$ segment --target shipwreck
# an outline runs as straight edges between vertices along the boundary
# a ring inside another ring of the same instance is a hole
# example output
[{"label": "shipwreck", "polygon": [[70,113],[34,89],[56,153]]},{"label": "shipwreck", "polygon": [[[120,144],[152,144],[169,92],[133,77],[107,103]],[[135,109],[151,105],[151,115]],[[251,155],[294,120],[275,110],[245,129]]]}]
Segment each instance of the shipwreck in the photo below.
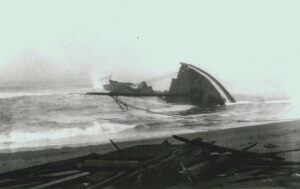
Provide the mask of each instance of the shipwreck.
[{"label": "shipwreck", "polygon": [[191,64],[181,63],[181,66],[178,72],[177,77],[172,79],[171,84],[168,91],[160,92],[162,91],[154,91],[145,81],[135,84],[136,83],[114,81],[109,78],[109,82],[103,85],[103,88],[109,92],[100,93],[98,92],[91,92],[86,94],[93,95],[108,95],[116,97],[119,96],[126,96],[139,97],[152,96],[165,97],[166,100],[171,101],[184,101],[192,104],[209,106],[216,105],[224,105],[227,103],[231,103],[236,102],[232,96],[220,82],[214,77],[205,71]]},{"label": "shipwreck", "polygon": [[189,100],[194,103],[204,105],[223,105],[226,103],[231,103],[235,102],[234,98],[231,95],[220,82],[211,75],[205,71],[191,64],[181,63],[181,67],[178,73],[177,78],[172,80],[168,94],[176,94],[182,98]]},{"label": "shipwreck", "polygon": [[154,91],[150,85],[149,87],[145,81],[143,81],[137,84],[132,83],[128,82],[123,82],[115,81],[109,78],[108,83],[104,84],[103,83],[103,88],[108,91],[110,91],[117,94],[155,94]]}]

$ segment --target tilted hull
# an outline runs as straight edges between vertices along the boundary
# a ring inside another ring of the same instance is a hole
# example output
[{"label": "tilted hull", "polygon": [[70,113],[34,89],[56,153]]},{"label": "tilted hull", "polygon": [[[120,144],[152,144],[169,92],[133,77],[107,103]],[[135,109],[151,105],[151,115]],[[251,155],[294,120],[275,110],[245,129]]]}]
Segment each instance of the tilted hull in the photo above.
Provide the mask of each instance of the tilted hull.
[{"label": "tilted hull", "polygon": [[185,99],[197,104],[206,105],[222,105],[235,102],[234,98],[230,94],[220,82],[216,80],[213,76],[201,69],[197,67],[190,64],[181,63],[181,67],[176,79],[173,79],[169,90],[169,94],[178,94],[185,95]]}]

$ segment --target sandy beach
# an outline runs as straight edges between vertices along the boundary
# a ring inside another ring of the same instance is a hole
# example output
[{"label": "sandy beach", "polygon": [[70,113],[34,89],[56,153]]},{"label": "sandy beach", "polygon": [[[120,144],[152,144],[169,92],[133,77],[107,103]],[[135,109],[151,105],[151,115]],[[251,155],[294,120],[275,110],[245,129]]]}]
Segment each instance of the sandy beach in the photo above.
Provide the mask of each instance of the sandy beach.
[{"label": "sandy beach", "polygon": [[[219,145],[221,145],[238,149],[242,148],[252,143],[259,143],[252,151],[265,152],[287,150],[300,148],[300,120],[296,120],[292,121],[280,122],[256,125],[244,127],[219,130],[207,132],[202,132],[180,135],[190,139],[200,137],[209,142],[214,141]],[[45,163],[82,156],[92,153],[97,153],[101,154],[115,150],[111,143],[107,144],[89,146],[54,149],[50,149],[35,151],[30,151],[0,154],[0,172],[2,173]],[[171,143],[180,143],[170,136],[168,137],[160,138],[156,138],[149,140],[118,142],[118,146],[122,149],[135,145],[148,144],[158,144],[167,139]],[[299,152],[289,153],[283,155],[290,161],[299,161],[300,156]]]}]

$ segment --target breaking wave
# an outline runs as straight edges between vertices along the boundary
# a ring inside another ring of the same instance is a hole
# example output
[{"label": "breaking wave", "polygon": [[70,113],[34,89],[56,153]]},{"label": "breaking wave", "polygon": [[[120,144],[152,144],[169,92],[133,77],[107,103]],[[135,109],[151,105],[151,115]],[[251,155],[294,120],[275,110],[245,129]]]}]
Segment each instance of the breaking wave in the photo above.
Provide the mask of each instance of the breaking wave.
[{"label": "breaking wave", "polygon": [[[80,127],[64,128],[55,128],[44,130],[46,129],[38,129],[38,127],[36,131],[17,130],[13,130],[9,133],[5,135],[0,136],[0,150],[6,149],[8,144],[10,148],[14,149],[16,148],[20,148],[24,147],[24,143],[27,143],[26,148],[31,147],[54,146],[58,144],[68,145],[73,144],[75,138],[78,142],[77,144],[83,143],[87,142],[90,137],[97,138],[97,142],[107,142],[108,134],[113,134],[129,129],[133,128],[137,125],[131,125],[111,123],[98,123],[96,120],[93,125],[89,127],[84,128]],[[74,139],[70,141],[64,139]],[[105,138],[105,140],[100,140],[103,139]]]},{"label": "breaking wave", "polygon": [[116,140],[130,140],[151,138],[161,136],[167,136],[173,133],[177,134],[182,133],[204,131],[225,128],[246,126],[248,125],[282,120],[300,118],[300,112],[287,100],[251,100],[244,99],[226,106],[222,106],[206,108],[188,105],[169,103],[160,98],[153,97],[139,98],[120,97],[121,100],[135,107],[141,108],[136,110],[129,106],[129,111],[125,112],[121,110],[112,98],[105,96],[93,96],[83,95],[85,89],[80,89],[80,93],[72,93],[72,90],[53,90],[18,92],[4,92],[0,93],[0,151],[17,151],[25,149],[48,148],[106,143],[111,139]]}]

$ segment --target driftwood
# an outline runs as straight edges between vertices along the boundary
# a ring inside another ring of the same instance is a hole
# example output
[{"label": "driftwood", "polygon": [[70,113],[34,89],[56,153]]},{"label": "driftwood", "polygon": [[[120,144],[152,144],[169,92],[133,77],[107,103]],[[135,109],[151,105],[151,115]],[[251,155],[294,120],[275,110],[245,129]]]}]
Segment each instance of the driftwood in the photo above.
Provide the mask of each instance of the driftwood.
[{"label": "driftwood", "polygon": [[[41,179],[40,181],[32,180],[5,180],[7,181],[1,182],[0,187],[2,189],[8,189],[13,188],[11,189],[18,188],[25,188],[24,186],[32,186],[42,183]],[[27,188],[29,187],[25,187]]]},{"label": "driftwood", "polygon": [[83,167],[98,168],[120,168],[118,169],[127,168],[138,168],[140,164],[139,163],[138,161],[128,161],[121,160],[123,161],[117,160],[85,160],[82,165]]},{"label": "driftwood", "polygon": [[[23,188],[39,189],[48,188],[81,188],[96,189],[111,186],[123,188],[166,188],[171,186],[188,188],[195,188],[241,186],[244,182],[254,184],[258,182],[269,182],[268,180],[276,179],[276,182],[284,182],[277,178],[284,178],[288,179],[295,173],[300,172],[300,163],[296,162],[281,161],[268,157],[277,155],[277,152],[263,153],[259,153],[247,152],[256,145],[256,143],[239,150],[219,146],[199,140],[191,140],[176,136],[173,137],[183,142],[186,144],[172,145],[167,142],[159,145],[138,145],[134,147],[121,149],[111,140],[117,151],[102,155],[95,154],[69,160],[51,163],[6,174],[0,175],[0,188],[16,189]],[[279,151],[279,153],[289,152],[294,150]],[[193,185],[188,182],[187,178],[195,184]]]},{"label": "driftwood", "polygon": [[165,141],[161,144],[157,144],[141,145],[137,145],[133,147],[121,149],[121,153],[118,151],[114,151],[107,154],[104,154],[100,156],[95,158],[91,158],[91,159],[104,160],[123,160],[125,161],[130,160],[144,162],[150,159],[160,156],[164,154],[169,153],[170,148],[172,148],[177,145],[172,145],[166,141]]},{"label": "driftwood", "polygon": [[218,153],[226,152],[230,152],[238,156],[240,156],[252,158],[256,158],[256,157],[260,158],[264,158],[276,160],[284,160],[284,158],[279,156],[275,156],[278,154],[274,153],[270,154],[271,153],[263,153],[249,152],[241,150],[238,150],[221,146],[219,146],[212,144],[204,142],[197,140],[191,140],[181,137],[174,135],[173,134],[173,138],[175,138],[175,139],[183,142],[188,144],[198,146],[209,150],[213,152],[220,152]]},{"label": "driftwood", "polygon": [[117,145],[114,141],[113,143],[113,140],[110,139],[110,141],[117,150],[117,151],[121,152],[121,150]]},{"label": "driftwood", "polygon": [[42,174],[34,176],[35,177],[56,177],[69,175],[73,175],[82,172],[78,170],[69,170],[67,171],[55,172],[46,174]]},{"label": "driftwood", "polygon": [[43,184],[29,188],[32,189],[41,189],[56,185],[70,181],[83,177],[84,177],[90,174],[89,172],[85,172],[81,173],[70,176],[56,180]]},{"label": "driftwood", "polygon": [[103,180],[113,176],[116,174],[116,171],[106,170],[101,170],[91,175],[87,176],[87,180],[93,182],[93,183],[97,183]]},{"label": "driftwood", "polygon": [[35,181],[35,182],[22,183],[10,186],[2,187],[0,188],[3,189],[20,189],[29,188],[36,185],[41,183],[40,181],[38,182]]},{"label": "driftwood", "polygon": [[141,162],[140,169],[138,169],[129,173],[128,175],[120,180],[121,183],[121,181],[132,180],[130,179],[134,178],[139,175],[140,172],[142,168],[144,168],[149,165],[156,161],[160,160],[165,158],[171,154],[169,151],[168,153],[166,153],[160,156],[153,158],[142,163]]},{"label": "driftwood", "polygon": [[232,160],[232,154],[230,153],[224,153],[219,156],[220,157],[208,159],[201,162],[188,168],[185,168],[182,164],[182,171],[178,172],[184,175],[192,182],[193,182],[193,178],[198,176],[201,174],[207,173],[208,171],[221,167],[231,160]]},{"label": "driftwood", "polygon": [[124,176],[129,172],[127,171],[121,170],[123,171],[118,172],[117,174],[102,181],[94,185],[87,188],[88,189],[99,189],[106,185],[113,183],[115,181],[120,178]]},{"label": "driftwood", "polygon": [[300,167],[300,165],[241,165],[237,167],[242,168],[260,169],[295,169],[295,168],[299,169]]}]

